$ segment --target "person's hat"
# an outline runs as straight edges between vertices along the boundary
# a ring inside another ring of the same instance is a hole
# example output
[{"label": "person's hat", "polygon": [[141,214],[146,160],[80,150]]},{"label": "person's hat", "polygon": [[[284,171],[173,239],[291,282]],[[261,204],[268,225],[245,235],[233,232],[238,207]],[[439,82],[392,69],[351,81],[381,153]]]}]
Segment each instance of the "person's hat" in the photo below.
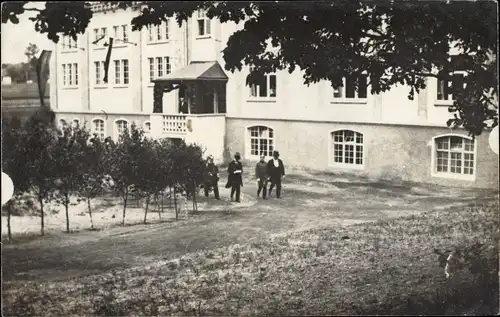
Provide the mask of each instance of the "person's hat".
[{"label": "person's hat", "polygon": [[241,157],[240,153],[238,152],[237,151],[234,155],[234,157]]},{"label": "person's hat", "polygon": [[277,151],[273,151],[273,156],[279,156],[279,152]]},{"label": "person's hat", "polygon": [[212,155],[208,155],[207,160],[213,160],[214,159]]}]

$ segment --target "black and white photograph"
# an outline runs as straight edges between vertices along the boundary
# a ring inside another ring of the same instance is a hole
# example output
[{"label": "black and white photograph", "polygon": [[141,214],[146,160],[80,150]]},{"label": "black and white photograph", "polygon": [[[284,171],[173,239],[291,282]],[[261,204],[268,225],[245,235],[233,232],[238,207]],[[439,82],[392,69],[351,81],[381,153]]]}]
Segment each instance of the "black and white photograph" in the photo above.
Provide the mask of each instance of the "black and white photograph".
[{"label": "black and white photograph", "polygon": [[486,0],[315,0],[306,1],[2,1],[1,6],[1,160],[2,164],[1,223],[1,316],[37,317],[130,316],[279,316],[442,315],[479,316],[500,314],[500,261],[498,55],[498,2]]}]

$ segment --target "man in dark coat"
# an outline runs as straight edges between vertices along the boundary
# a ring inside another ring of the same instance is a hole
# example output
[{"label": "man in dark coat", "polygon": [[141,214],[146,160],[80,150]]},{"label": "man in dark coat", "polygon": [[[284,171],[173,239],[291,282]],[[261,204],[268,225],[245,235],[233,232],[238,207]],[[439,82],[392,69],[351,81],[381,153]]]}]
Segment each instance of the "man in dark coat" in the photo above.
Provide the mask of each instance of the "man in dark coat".
[{"label": "man in dark coat", "polygon": [[212,156],[208,156],[207,161],[207,163],[205,167],[204,176],[204,188],[205,196],[208,197],[209,195],[209,191],[212,187],[213,189],[215,198],[218,200],[220,199],[219,194],[218,186],[219,174],[218,167],[214,164]]},{"label": "man in dark coat", "polygon": [[231,187],[231,201],[233,201],[234,195],[236,192],[236,202],[240,202],[240,190],[243,185],[242,178],[243,169],[242,164],[240,161],[241,157],[237,151],[234,156],[234,160],[229,164],[228,169],[228,181],[226,187],[227,188]]},{"label": "man in dark coat", "polygon": [[268,170],[271,184],[269,190],[268,195],[269,197],[275,185],[276,187],[276,197],[279,198],[281,197],[281,183],[282,179],[285,175],[284,165],[281,159],[279,159],[279,152],[274,150],[273,154],[273,158],[268,163]]},{"label": "man in dark coat", "polygon": [[257,178],[258,184],[258,188],[257,195],[259,198],[261,190],[263,195],[263,199],[266,199],[267,189],[267,185],[269,178],[268,169],[268,165],[266,161],[265,160],[265,155],[261,155],[260,160],[256,165],[255,170],[255,177]]}]

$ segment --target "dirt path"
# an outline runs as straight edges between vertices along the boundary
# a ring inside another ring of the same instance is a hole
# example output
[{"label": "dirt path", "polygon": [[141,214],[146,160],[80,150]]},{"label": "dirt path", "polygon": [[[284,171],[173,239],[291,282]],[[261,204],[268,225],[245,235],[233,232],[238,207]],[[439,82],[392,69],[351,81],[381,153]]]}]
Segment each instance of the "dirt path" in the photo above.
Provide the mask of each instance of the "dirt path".
[{"label": "dirt path", "polygon": [[284,183],[283,198],[279,200],[273,197],[266,201],[256,198],[256,185],[254,181],[246,180],[241,204],[228,202],[229,190],[221,188],[222,202],[200,197],[200,213],[182,221],[112,228],[97,232],[85,231],[69,235],[60,233],[24,244],[2,245],[2,262],[3,281],[61,279],[145,264],[155,260],[174,258],[186,253],[239,243],[243,244],[273,235],[328,226],[344,226],[362,222],[398,217],[441,208],[450,205],[465,204],[491,197],[491,191],[463,190],[444,188],[408,187],[383,185],[372,183],[355,183],[350,180],[338,180],[334,183],[328,179],[310,181],[311,175],[292,176]]}]

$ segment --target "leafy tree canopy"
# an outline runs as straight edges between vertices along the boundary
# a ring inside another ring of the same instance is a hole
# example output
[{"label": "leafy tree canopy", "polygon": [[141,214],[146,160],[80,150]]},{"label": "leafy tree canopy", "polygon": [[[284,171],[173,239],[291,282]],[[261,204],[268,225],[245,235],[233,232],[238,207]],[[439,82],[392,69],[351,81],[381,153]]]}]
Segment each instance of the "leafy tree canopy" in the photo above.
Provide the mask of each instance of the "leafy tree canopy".
[{"label": "leafy tree canopy", "polygon": [[[409,99],[424,88],[428,77],[451,78],[450,72],[459,68],[467,72],[464,82],[465,86],[451,88],[455,101],[449,109],[456,117],[448,122],[449,126],[464,127],[473,135],[478,135],[488,126],[498,125],[497,42],[497,3],[491,1],[374,1],[336,0],[332,1],[290,2],[241,2],[217,1],[167,2],[141,1],[142,8],[131,21],[134,30],[139,30],[149,24],[157,24],[173,16],[180,25],[199,8],[207,9],[207,16],[221,21],[240,23],[244,26],[231,35],[223,52],[226,70],[233,71],[246,65],[255,66],[246,81],[253,82],[264,73],[280,70],[293,71],[297,68],[303,70],[305,85],[327,79],[334,87],[339,87],[344,76],[359,77],[363,74],[367,74],[372,93],[384,92],[397,85],[406,85],[410,86]],[[2,23],[17,23],[19,15],[27,10],[39,12],[32,20],[36,30],[57,43],[60,34],[69,35],[76,39],[78,33],[84,33],[93,15],[88,2],[71,2],[47,1],[44,9],[30,8],[28,1],[2,3]],[[138,2],[126,1],[100,1],[109,6],[122,9],[135,6]],[[453,46],[461,51],[459,67],[451,58],[450,50]],[[355,84],[360,85],[355,78]]]}]

